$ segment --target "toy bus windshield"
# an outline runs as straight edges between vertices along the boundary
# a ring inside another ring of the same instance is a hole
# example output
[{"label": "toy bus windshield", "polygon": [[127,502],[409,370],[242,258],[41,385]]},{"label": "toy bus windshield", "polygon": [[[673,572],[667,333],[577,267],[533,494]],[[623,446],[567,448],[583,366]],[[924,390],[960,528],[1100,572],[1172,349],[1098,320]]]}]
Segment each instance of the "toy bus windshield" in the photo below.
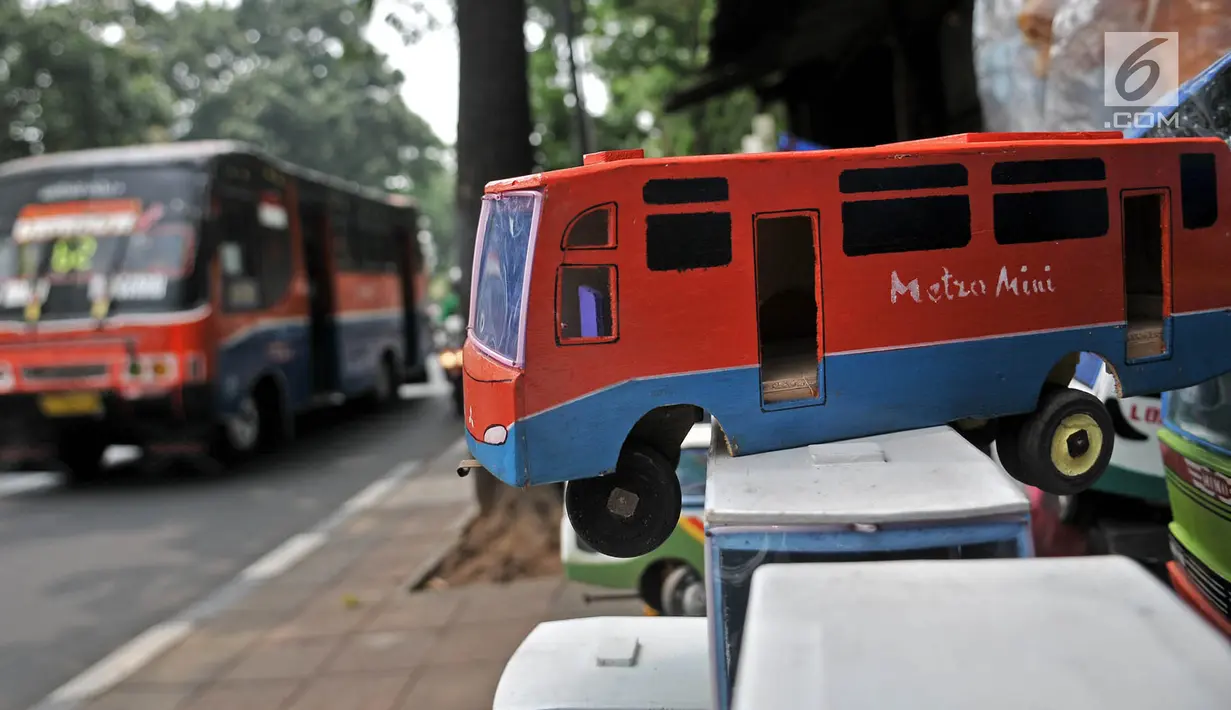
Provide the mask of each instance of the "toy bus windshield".
[{"label": "toy bus windshield", "polygon": [[531,192],[514,192],[485,196],[480,221],[480,229],[473,271],[475,282],[471,318],[473,339],[487,352],[507,364],[520,365],[523,357],[526,293],[534,236],[537,225],[541,196]]},{"label": "toy bus windshield", "polygon": [[36,172],[0,179],[0,319],[22,319],[25,306],[32,300],[42,301],[40,320],[90,317],[93,303],[102,295],[112,302],[110,312],[146,312],[180,309],[178,291],[191,270],[195,256],[204,172],[186,167],[164,166],[114,166]]},{"label": "toy bus windshield", "polygon": [[1166,425],[1189,438],[1227,455],[1231,455],[1231,374],[1226,374],[1195,386],[1171,392],[1164,419]]}]

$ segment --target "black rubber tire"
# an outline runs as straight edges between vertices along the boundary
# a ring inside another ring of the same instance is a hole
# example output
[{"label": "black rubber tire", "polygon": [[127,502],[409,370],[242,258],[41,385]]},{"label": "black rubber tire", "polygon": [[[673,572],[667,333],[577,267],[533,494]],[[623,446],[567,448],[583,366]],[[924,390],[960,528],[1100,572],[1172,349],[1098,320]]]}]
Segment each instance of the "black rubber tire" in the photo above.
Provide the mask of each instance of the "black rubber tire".
[{"label": "black rubber tire", "polygon": [[85,438],[67,441],[60,446],[59,459],[63,465],[65,480],[69,485],[80,485],[94,483],[103,477],[104,471],[102,458],[107,448],[106,442],[99,440]]},{"label": "black rubber tire", "polygon": [[386,353],[382,358],[377,370],[377,378],[372,389],[365,398],[367,406],[374,410],[381,410],[389,407],[398,397],[398,388],[396,368],[392,355]]},{"label": "black rubber tire", "polygon": [[[632,444],[626,447],[613,474],[568,482],[565,491],[565,510],[577,535],[600,554],[623,559],[633,558],[649,553],[664,543],[676,529],[681,511],[681,488],[674,469],[665,456],[647,445]],[[632,513],[626,517],[613,513],[608,506],[608,501],[617,488],[637,496]]]},{"label": "black rubber tire", "polygon": [[955,423],[952,427],[958,433],[969,443],[986,455],[990,456],[992,444],[996,441],[998,433],[998,420],[990,420],[981,426],[973,428],[966,428],[959,426]]},{"label": "black rubber tire", "polygon": [[[1076,389],[1064,388],[1044,393],[1038,410],[1027,416],[1018,439],[1018,453],[1025,482],[1053,495],[1074,495],[1090,488],[1105,472],[1110,462],[1114,444],[1114,425],[1104,403],[1094,396]],[[1053,461],[1051,452],[1053,435],[1065,420],[1076,415],[1088,416],[1097,428],[1100,435],[1091,445],[1099,445],[1099,450],[1085,472],[1078,475],[1067,475],[1061,472]]]},{"label": "black rubber tire", "polygon": [[263,392],[258,391],[245,396],[240,405],[241,409],[250,409],[248,414],[255,417],[254,425],[256,432],[253,441],[236,445],[227,429],[227,422],[220,423],[210,449],[210,457],[225,467],[236,464],[254,457],[267,448],[270,437],[269,428],[275,424],[271,420],[267,402],[268,398]]},{"label": "black rubber tire", "polygon": [[1088,495],[1083,493],[1066,496],[1056,496],[1056,510],[1058,518],[1063,524],[1080,527],[1084,527],[1094,522],[1097,514],[1095,501]]},{"label": "black rubber tire", "polygon": [[704,586],[704,578],[689,565],[681,565],[667,574],[663,582],[661,594],[661,613],[665,616],[704,616],[704,614],[688,614],[685,605],[685,596],[695,584]]},{"label": "black rubber tire", "polygon": [[1025,485],[1035,485],[1026,478],[1020,455],[1020,436],[1026,418],[1022,416],[1011,416],[1000,419],[998,423],[995,443],[997,459],[1008,474]]}]

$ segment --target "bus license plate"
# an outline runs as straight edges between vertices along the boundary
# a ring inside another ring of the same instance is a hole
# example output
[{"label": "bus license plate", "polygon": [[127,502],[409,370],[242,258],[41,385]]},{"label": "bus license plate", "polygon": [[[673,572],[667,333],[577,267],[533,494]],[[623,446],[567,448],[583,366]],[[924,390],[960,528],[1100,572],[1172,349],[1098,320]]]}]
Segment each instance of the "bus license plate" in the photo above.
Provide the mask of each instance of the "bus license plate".
[{"label": "bus license plate", "polygon": [[103,408],[100,394],[96,392],[76,392],[68,393],[43,395],[39,400],[39,406],[44,415],[51,417],[59,417],[92,415],[101,413]]}]

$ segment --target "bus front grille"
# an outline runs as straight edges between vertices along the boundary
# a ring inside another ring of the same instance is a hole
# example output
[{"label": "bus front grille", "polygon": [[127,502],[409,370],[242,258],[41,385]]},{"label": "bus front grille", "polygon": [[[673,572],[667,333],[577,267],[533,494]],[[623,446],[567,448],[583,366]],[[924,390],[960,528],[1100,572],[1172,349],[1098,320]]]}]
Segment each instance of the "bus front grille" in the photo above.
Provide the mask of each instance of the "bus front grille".
[{"label": "bus front grille", "polygon": [[1211,569],[1190,552],[1172,535],[1170,541],[1171,552],[1174,560],[1178,562],[1191,582],[1209,602],[1226,620],[1231,621],[1231,584]]},{"label": "bus front grille", "polygon": [[104,377],[108,374],[106,365],[98,364],[88,364],[84,365],[52,366],[43,366],[23,367],[22,372],[23,378],[30,381],[74,380]]}]

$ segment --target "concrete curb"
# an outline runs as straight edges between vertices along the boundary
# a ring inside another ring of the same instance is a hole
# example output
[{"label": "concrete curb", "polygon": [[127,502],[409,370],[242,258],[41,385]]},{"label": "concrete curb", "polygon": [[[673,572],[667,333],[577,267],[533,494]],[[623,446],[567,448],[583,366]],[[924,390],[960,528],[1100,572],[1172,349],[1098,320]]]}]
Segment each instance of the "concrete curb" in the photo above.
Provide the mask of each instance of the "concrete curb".
[{"label": "concrete curb", "polygon": [[[111,689],[181,642],[205,622],[218,616],[264,585],[277,578],[327,544],[335,531],[359,513],[368,511],[399,490],[401,484],[423,472],[427,465],[421,461],[410,461],[399,465],[351,497],[330,515],[308,530],[291,537],[247,567],[229,582],[174,616],[148,629],[67,682],[34,706],[30,710],[74,710]],[[465,523],[458,530],[457,539],[414,571],[420,578],[413,583],[420,584],[460,542],[461,530],[479,513],[476,505],[465,514]],[[449,450],[458,445],[456,441],[444,450]]]},{"label": "concrete curb", "polygon": [[443,546],[410,574],[399,588],[409,592],[415,592],[420,585],[438,568],[443,561],[457,549],[461,542],[465,529],[480,515],[479,505],[472,503],[459,519],[454,537],[449,544]]}]

